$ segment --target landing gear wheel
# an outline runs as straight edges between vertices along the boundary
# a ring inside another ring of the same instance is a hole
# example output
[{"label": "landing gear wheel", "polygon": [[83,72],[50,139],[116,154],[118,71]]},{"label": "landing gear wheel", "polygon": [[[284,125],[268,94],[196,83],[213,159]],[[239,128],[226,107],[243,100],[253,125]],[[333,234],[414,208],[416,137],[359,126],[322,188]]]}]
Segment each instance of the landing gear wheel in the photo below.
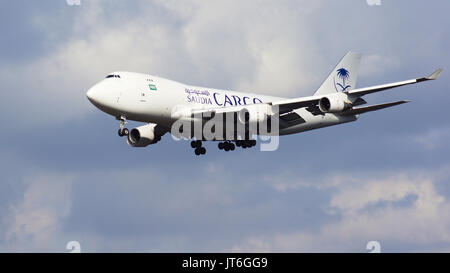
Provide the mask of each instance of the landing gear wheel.
[{"label": "landing gear wheel", "polygon": [[195,143],[195,147],[198,148],[202,147],[202,141],[200,140],[196,140]]},{"label": "landing gear wheel", "polygon": [[223,142],[219,142],[218,146],[219,150],[223,150],[224,148],[224,143]]},{"label": "landing gear wheel", "polygon": [[206,148],[204,147],[200,147],[202,148],[198,148],[200,152],[200,154],[204,155],[205,153],[206,155]]},{"label": "landing gear wheel", "polygon": [[232,143],[230,143],[230,150],[233,151],[235,150],[235,145]]},{"label": "landing gear wheel", "polygon": [[129,130],[126,128],[122,129],[120,129],[118,130],[118,134],[120,137],[127,136],[129,134]]},{"label": "landing gear wheel", "polygon": [[196,148],[196,141],[191,141],[191,146],[192,148]]},{"label": "landing gear wheel", "polygon": [[195,152],[195,155],[199,156],[201,153],[201,148],[196,148],[194,152]]}]

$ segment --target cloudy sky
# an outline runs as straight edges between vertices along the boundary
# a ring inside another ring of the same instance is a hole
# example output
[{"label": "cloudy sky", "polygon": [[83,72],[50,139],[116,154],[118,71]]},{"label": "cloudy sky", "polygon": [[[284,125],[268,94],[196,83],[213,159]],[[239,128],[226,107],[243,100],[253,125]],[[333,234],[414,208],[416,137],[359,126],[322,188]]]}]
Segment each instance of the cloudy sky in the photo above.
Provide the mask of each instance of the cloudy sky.
[{"label": "cloudy sky", "polygon": [[281,138],[278,151],[241,150],[225,153],[209,143],[207,156],[195,157],[188,142],[177,142],[167,135],[161,142],[143,149],[130,148],[117,134],[118,122],[92,106],[85,97],[86,90],[111,71],[124,70],[149,73],[196,85],[290,97],[311,95],[342,56],[349,50],[363,53],[359,87],[424,76],[441,67],[448,68],[450,58],[449,1],[382,0],[382,6],[370,6],[363,0],[272,1],[268,0],[241,1],[121,0],[81,0],[81,6],[70,6],[63,0],[32,1],[24,0],[1,0],[0,19],[0,114],[4,121],[0,145],[0,251],[66,252],[67,241],[79,240],[83,252],[115,251],[136,252],[222,252],[226,251],[323,252],[366,252],[366,242],[377,240],[385,252],[450,251],[450,118],[447,110],[450,102],[450,80],[446,70],[439,80],[368,96],[369,104],[409,98],[412,103],[362,116],[357,122]]}]

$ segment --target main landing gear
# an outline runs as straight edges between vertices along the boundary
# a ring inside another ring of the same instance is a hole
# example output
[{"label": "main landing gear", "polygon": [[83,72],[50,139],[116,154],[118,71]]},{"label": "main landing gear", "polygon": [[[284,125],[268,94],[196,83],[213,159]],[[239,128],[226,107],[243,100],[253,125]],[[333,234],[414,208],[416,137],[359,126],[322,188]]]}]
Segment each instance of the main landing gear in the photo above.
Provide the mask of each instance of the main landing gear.
[{"label": "main landing gear", "polygon": [[124,128],[125,124],[127,123],[126,118],[125,116],[122,116],[119,118],[120,122],[120,127],[118,131],[118,135],[121,137],[126,136],[130,133],[129,132],[128,128]]},{"label": "main landing gear", "polygon": [[219,142],[218,147],[221,150],[223,150],[227,152],[229,151],[233,151],[235,150],[235,146],[244,148],[249,148],[255,146],[257,142],[255,141],[257,140],[236,140],[234,145],[231,141]]},{"label": "main landing gear", "polygon": [[[229,151],[233,151],[238,147],[242,147],[243,149],[250,148],[256,145],[258,141],[254,140],[238,140],[234,141],[235,143],[231,142],[233,141],[228,140],[228,141],[219,142],[218,144],[218,148],[227,152]],[[202,146],[203,142],[200,140],[194,140],[192,141],[191,142],[191,146],[194,150],[196,156],[207,154],[206,153],[206,148]]]},{"label": "main landing gear", "polygon": [[229,152],[227,151],[231,151],[235,150],[235,144],[230,141],[226,141],[224,142],[219,142],[218,145],[219,150],[223,150]]},{"label": "main landing gear", "polygon": [[191,141],[191,146],[194,150],[196,156],[197,154],[197,156],[206,154],[206,148],[202,146],[202,141],[200,140],[194,140],[196,141]]}]

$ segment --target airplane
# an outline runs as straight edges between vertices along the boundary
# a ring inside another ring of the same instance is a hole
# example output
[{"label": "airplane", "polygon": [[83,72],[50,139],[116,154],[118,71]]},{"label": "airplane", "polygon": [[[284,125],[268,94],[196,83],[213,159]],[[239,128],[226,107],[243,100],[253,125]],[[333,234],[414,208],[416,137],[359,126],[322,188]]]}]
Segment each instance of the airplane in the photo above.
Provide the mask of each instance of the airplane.
[{"label": "airplane", "polygon": [[[181,120],[189,124],[182,126],[178,133],[188,132],[186,138],[191,140],[191,145],[196,155],[204,155],[206,150],[202,143],[207,140],[218,141],[218,149],[231,152],[237,147],[248,148],[257,145],[253,135],[274,135],[279,136],[293,134],[339,124],[356,121],[361,114],[410,102],[402,100],[367,106],[361,106],[367,103],[362,97],[369,94],[403,86],[437,79],[443,70],[439,69],[426,77],[356,89],[356,84],[361,57],[360,53],[348,52],[340,61],[313,95],[299,98],[287,98],[194,86],[152,75],[130,72],[113,72],[89,89],[86,94],[89,101],[100,110],[115,117],[119,122],[118,135],[127,137],[127,143],[133,147],[144,147],[159,142],[162,136],[168,132],[174,135],[173,126]],[[225,129],[208,139],[187,129],[189,125],[198,122],[201,128],[216,115],[227,115],[227,120],[220,118],[218,125],[222,122]],[[147,124],[128,130],[125,126],[128,120],[143,122]],[[264,121],[270,129],[263,132],[259,126]],[[249,125],[257,129],[249,132]],[[238,127],[243,128],[243,132],[238,132]]]}]

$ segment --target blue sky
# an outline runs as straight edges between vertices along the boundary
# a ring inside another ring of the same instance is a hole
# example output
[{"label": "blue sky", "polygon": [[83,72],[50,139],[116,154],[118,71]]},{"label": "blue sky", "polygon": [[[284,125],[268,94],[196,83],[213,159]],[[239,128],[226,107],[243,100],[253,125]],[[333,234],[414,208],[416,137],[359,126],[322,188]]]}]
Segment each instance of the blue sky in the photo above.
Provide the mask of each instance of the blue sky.
[{"label": "blue sky", "polygon": [[449,1],[382,1],[382,6],[368,6],[366,1],[156,1],[82,0],[81,6],[70,6],[63,0],[46,1],[1,1],[0,81],[2,93],[0,112],[5,122],[0,144],[0,251],[45,251],[65,252],[66,242],[78,240],[83,251],[165,252],[182,251],[366,252],[367,241],[378,240],[385,252],[450,251],[450,157],[450,120],[447,113],[450,81],[446,69],[439,80],[367,96],[366,100],[372,104],[402,99],[413,100],[408,104],[364,115],[356,122],[281,138],[278,151],[239,150],[229,153],[218,151],[215,144],[207,144],[207,156],[195,157],[188,142],[176,142],[166,135],[161,142],[143,149],[130,148],[117,134],[118,121],[92,107],[85,96],[87,89],[113,70],[125,70],[149,73],[196,85],[292,97],[305,96],[313,93],[341,57],[349,50],[364,53],[358,87],[429,75],[436,68],[448,68],[450,43],[447,11],[450,7]]}]

